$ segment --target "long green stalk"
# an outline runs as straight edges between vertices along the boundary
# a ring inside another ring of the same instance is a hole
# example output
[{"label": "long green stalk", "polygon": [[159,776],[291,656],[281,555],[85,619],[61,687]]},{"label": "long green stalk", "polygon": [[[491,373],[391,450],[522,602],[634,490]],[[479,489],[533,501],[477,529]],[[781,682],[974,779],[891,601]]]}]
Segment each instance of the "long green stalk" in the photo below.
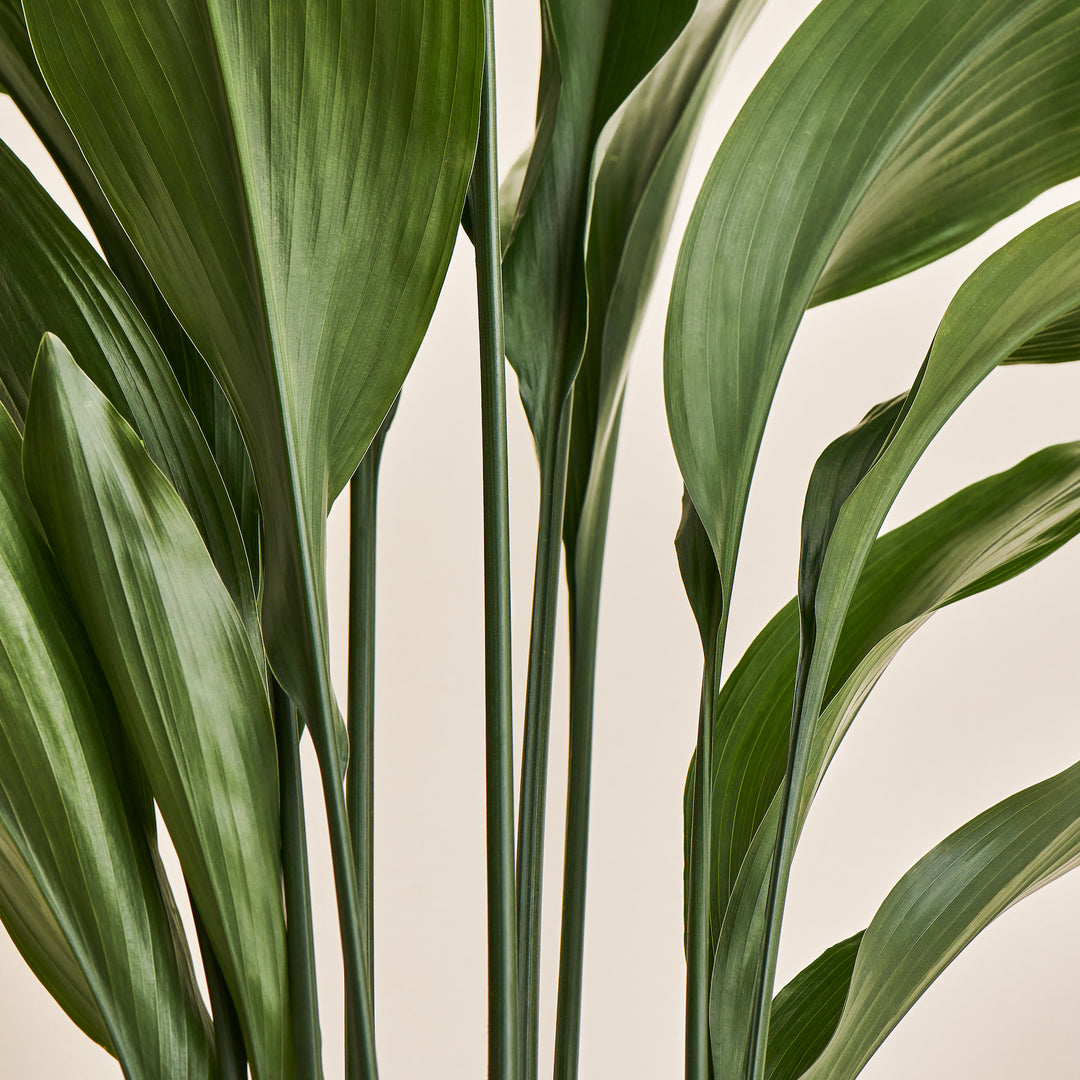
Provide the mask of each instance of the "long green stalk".
[{"label": "long green stalk", "polygon": [[538,1068],[540,948],[545,805],[555,633],[572,400],[571,393],[562,406],[558,431],[542,461],[539,520],[527,680],[518,830],[518,869],[517,873],[519,1005],[521,1015],[523,1078],[536,1080]]},{"label": "long green stalk", "polygon": [[378,475],[383,439],[381,430],[353,475],[350,488],[349,616],[347,716],[350,755],[346,773],[346,805],[357,870],[362,921],[360,928],[368,961],[369,994],[374,1002],[374,710],[375,664],[376,531]]},{"label": "long green stalk", "polygon": [[685,1051],[685,1080],[709,1080],[711,1073],[708,1002],[712,960],[710,945],[710,871],[712,856],[713,713],[716,675],[720,662],[717,652],[722,645],[725,628],[723,620],[716,636],[706,649],[702,683],[697,742],[690,861],[689,911],[688,916]]},{"label": "long green stalk", "polygon": [[214,1076],[215,1080],[247,1080],[247,1059],[240,1022],[221,968],[218,962],[204,924],[189,890],[188,894],[213,1017],[216,1058]]},{"label": "long green stalk", "polygon": [[275,681],[273,688],[272,701],[278,749],[284,891],[287,919],[286,939],[298,1080],[322,1080],[322,1065],[308,861],[299,750],[299,732],[296,711],[288,697]]},{"label": "long green stalk", "polygon": [[554,1080],[576,1080],[579,1060],[583,967],[588,836],[590,804],[593,719],[595,681],[599,590],[590,588],[584,606],[571,594],[570,628],[571,632],[569,743],[561,937],[554,1062]]},{"label": "long green stalk", "polygon": [[470,190],[476,262],[480,344],[484,522],[487,861],[489,1014],[488,1031],[488,1077],[492,1080],[519,1080],[521,1067],[518,998],[517,920],[515,895],[509,538],[505,368],[500,235],[499,231],[494,28],[491,0],[485,0],[486,50],[478,148]]}]

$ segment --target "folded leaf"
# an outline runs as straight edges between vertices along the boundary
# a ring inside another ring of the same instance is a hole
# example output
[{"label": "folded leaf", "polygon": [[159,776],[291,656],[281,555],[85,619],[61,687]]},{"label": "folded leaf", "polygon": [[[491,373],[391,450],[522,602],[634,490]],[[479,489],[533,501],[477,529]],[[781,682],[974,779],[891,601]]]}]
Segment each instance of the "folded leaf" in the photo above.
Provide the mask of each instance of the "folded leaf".
[{"label": "folded leaf", "polygon": [[673,284],[665,351],[665,389],[671,433],[685,483],[713,544],[729,596],[752,471],[775,388],[798,324],[807,306],[905,272],[963,244],[1049,186],[1080,171],[1080,9],[1070,0],[963,0],[945,5],[928,0],[823,0],[790,41],[751,95],[714,160],[684,237]]},{"label": "folded leaf", "polygon": [[4,145],[0,144],[0,200],[4,207],[4,227],[0,231],[0,289],[5,301],[0,307],[0,383],[7,408],[20,426],[28,398],[34,357],[44,332],[58,333],[78,353],[89,375],[138,433],[148,453],[174,484],[192,515],[222,577],[243,616],[254,645],[262,649],[251,573],[232,505],[205,440],[153,335],[114,275],[29,172]]},{"label": "folded leaf", "polygon": [[828,949],[782,989],[773,1002],[765,1075],[767,1080],[796,1080],[819,1055],[836,1028],[847,996],[852,971],[862,937],[860,933]]},{"label": "folded leaf", "polygon": [[25,6],[28,28],[44,77],[115,210],[176,316],[219,379],[237,415],[251,458],[264,519],[263,630],[274,671],[312,722],[320,753],[342,756],[331,732],[324,579],[326,510],[352,474],[401,386],[426,327],[451,253],[475,151],[483,46],[479,0],[412,0],[392,5],[320,3],[266,5],[215,0],[162,0],[134,5],[122,0],[31,0]]},{"label": "folded leaf", "polygon": [[0,778],[0,914],[35,973],[80,1026],[119,1057],[127,1076],[155,1080],[163,1076],[207,1078],[210,1037],[182,936],[177,936],[148,841],[144,811],[125,762],[119,725],[109,693],[44,540],[21,479],[19,435],[9,417],[0,410]]},{"label": "folded leaf", "polygon": [[46,335],[36,363],[25,427],[24,466],[28,490],[116,701],[121,721],[168,827],[188,885],[236,1004],[255,1077],[267,1079],[293,1075],[281,877],[277,763],[273,727],[260,663],[186,508],[125,421],[83,374],[57,338]]}]

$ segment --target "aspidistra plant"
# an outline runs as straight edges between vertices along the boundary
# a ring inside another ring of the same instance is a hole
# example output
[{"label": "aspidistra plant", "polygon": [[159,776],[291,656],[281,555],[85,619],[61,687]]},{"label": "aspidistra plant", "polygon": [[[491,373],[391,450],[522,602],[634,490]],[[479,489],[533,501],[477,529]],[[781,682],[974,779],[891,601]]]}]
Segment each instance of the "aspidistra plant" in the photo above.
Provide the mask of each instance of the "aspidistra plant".
[{"label": "aspidistra plant", "polygon": [[[35,973],[73,1020],[135,1078],[319,1078],[323,1075],[297,740],[306,725],[318,754],[331,838],[346,986],[346,1069],[349,1080],[375,1080],[371,824],[374,525],[379,456],[396,399],[429,321],[462,219],[475,246],[479,300],[485,509],[490,1076],[503,1080],[538,1077],[541,875],[557,588],[564,548],[570,600],[569,778],[554,1077],[578,1075],[593,705],[603,552],[628,364],[708,99],[725,65],[766,0],[540,1],[542,52],[534,141],[498,185],[493,24],[490,0],[277,0],[272,4],[210,0],[0,0],[0,81],[39,135],[88,216],[102,259],[7,149],[0,146],[0,595],[0,918]],[[997,364],[1068,361],[1080,353],[1080,211],[1071,206],[1034,225],[985,261],[955,295],[911,389],[876,407],[821,453],[806,493],[797,592],[718,684],[743,520],[770,402],[804,311],[918,268],[967,242],[1053,184],[1080,173],[1080,11],[1073,0],[823,0],[755,89],[716,156],[682,242],[669,308],[664,368],[669,427],[686,490],[675,550],[705,651],[698,742],[686,787],[686,1080],[839,1080],[856,1075],[914,999],[991,918],[1080,860],[1077,765],[1002,802],[947,837],[900,880],[866,930],[836,945],[774,995],[774,973],[790,863],[808,812],[839,742],[898,648],[936,611],[1016,575],[1080,533],[1080,443],[1050,447],[878,537],[892,500],[940,427]],[[516,844],[512,770],[504,357],[515,367],[540,466],[540,515]],[[353,478],[349,722],[343,724],[329,680],[325,564],[327,510]],[[210,1009],[159,857],[155,807],[175,844],[194,919]]]}]

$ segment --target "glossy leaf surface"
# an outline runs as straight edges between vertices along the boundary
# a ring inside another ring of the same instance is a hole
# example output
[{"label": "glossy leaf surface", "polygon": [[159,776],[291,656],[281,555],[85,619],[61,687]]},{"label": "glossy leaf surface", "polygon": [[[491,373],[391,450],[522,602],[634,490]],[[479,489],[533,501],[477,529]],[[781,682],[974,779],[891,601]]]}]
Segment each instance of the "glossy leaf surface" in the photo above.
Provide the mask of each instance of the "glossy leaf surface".
[{"label": "glossy leaf surface", "polygon": [[57,338],[45,336],[36,363],[26,421],[24,470],[32,499],[115,698],[123,726],[168,827],[188,885],[237,1006],[254,1074],[260,1078],[289,1077],[293,1069],[281,878],[277,762],[273,728],[263,676],[240,619],[181,500],[128,425],[86,377]]},{"label": "glossy leaf surface", "polygon": [[803,1075],[808,1080],[852,1080],[886,1036],[933,980],[983,928],[1009,907],[1080,863],[1080,764],[1008,798],[961,827],[919,861],[892,890],[862,936],[841,1018],[823,1053]]},{"label": "glossy leaf surface", "polygon": [[333,2],[273,5],[193,0],[133,4],[122,0],[29,0],[26,22],[47,82],[130,237],[178,318],[219,379],[237,414],[251,457],[264,516],[264,630],[274,670],[310,718],[325,712],[327,694],[324,579],[326,509],[351,476],[399,389],[428,322],[452,248],[475,150],[483,43],[479,4],[473,0],[411,0],[391,7]]},{"label": "glossy leaf surface", "polygon": [[112,700],[41,532],[22,483],[19,435],[10,419],[0,411],[0,592],[0,702],[4,719],[0,733],[0,912],[30,966],[77,1023],[120,1058],[129,1077],[208,1077],[210,1028],[201,1007],[183,940],[176,935],[168,898],[162,893],[148,839],[144,808],[130,795],[134,786],[124,757],[122,736]]},{"label": "glossy leaf surface", "polygon": [[4,226],[0,233],[0,390],[11,414],[21,425],[29,394],[33,362],[43,333],[57,333],[77,352],[88,374],[141,437],[147,451],[177,489],[193,517],[221,575],[241,612],[255,648],[260,638],[251,573],[231,503],[210,450],[156,340],[117,279],[85,239],[6,146],[0,145],[0,198],[4,206]]},{"label": "glossy leaf surface", "polygon": [[741,111],[711,168],[686,233],[677,266],[667,327],[665,381],[669,424],[684,480],[711,539],[729,592],[751,477],[772,397],[797,326],[807,306],[905,272],[963,244],[1042,190],[1080,170],[1080,69],[1074,61],[1080,42],[1080,11],[1071,0],[970,0],[944,5],[928,0],[824,0],[794,35]]}]

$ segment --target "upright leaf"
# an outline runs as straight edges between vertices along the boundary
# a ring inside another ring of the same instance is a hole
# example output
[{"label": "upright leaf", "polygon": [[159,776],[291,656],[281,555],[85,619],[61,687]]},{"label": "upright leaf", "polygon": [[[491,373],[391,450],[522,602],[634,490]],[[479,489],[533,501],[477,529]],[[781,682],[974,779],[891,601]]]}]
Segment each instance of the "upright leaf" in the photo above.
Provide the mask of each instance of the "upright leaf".
[{"label": "upright leaf", "polygon": [[76,1022],[120,1059],[128,1078],[208,1077],[209,1032],[182,937],[178,937],[156,871],[143,816],[124,758],[121,735],[112,700],[41,532],[21,479],[19,435],[6,413],[0,415],[0,713],[0,914],[32,968]]},{"label": "upright leaf", "polygon": [[139,310],[165,354],[213,452],[239,520],[249,558],[254,567],[258,566],[258,508],[251,468],[232,411],[215,379],[168,307],[107,200],[45,84],[27,32],[20,0],[0,0],[0,86],[6,89],[55,162],[84,213],[114,274]]},{"label": "upright leaf", "polygon": [[276,749],[265,683],[237,612],[213,566],[186,508],[125,421],[83,374],[58,339],[46,335],[36,363],[26,421],[24,469],[30,494],[115,698],[124,730],[136,753],[168,827],[192,895],[237,1006],[254,1074],[263,1080],[293,1075],[281,870]]},{"label": "upright leaf", "polygon": [[168,0],[139,5],[120,0],[31,0],[25,5],[28,28],[47,83],[115,210],[171,307],[227,392],[250,452],[265,520],[263,626],[273,669],[312,722],[321,754],[339,758],[341,748],[331,747],[324,597],[325,518],[328,505],[348,481],[396,395],[427,325],[453,244],[475,149],[483,42],[478,0],[409,0],[389,7],[327,0],[311,4]]},{"label": "upright leaf", "polygon": [[1070,0],[964,0],[946,5],[927,0],[823,0],[787,45],[742,109],[711,168],[683,241],[672,291],[666,340],[665,385],[669,423],[684,481],[713,543],[725,586],[730,591],[750,480],[773,393],[799,321],[808,304],[839,296],[911,269],[964,243],[1044,189],[1080,170],[1080,65],[1080,9]]},{"label": "upright leaf", "polygon": [[0,239],[0,391],[11,416],[21,425],[29,395],[33,361],[44,332],[56,332],[76,350],[90,376],[141,437],[148,453],[174,484],[193,517],[222,578],[242,614],[255,648],[261,648],[252,576],[233,509],[216,464],[154,336],[109,268],[6,146],[0,145],[0,198],[5,214]]}]

